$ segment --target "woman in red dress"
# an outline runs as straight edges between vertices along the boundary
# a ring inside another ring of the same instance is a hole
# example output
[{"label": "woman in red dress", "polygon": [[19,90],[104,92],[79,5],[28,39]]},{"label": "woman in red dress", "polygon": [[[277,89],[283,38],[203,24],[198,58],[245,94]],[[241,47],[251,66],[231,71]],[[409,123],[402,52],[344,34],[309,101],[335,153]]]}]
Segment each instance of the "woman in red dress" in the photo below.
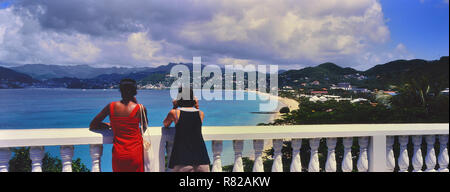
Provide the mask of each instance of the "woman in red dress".
[{"label": "woman in red dress", "polygon": [[[120,83],[120,90],[123,100],[110,103],[93,119],[90,125],[90,130],[101,129],[107,127],[112,127],[113,135],[114,133],[112,156],[112,164],[113,172],[144,172],[143,143],[141,132],[139,125],[141,116],[140,118],[139,112],[140,108],[136,100],[135,96],[137,93],[136,81],[129,79],[123,79]],[[109,115],[110,117],[110,124],[101,122]],[[144,109],[146,113],[145,106]]]}]

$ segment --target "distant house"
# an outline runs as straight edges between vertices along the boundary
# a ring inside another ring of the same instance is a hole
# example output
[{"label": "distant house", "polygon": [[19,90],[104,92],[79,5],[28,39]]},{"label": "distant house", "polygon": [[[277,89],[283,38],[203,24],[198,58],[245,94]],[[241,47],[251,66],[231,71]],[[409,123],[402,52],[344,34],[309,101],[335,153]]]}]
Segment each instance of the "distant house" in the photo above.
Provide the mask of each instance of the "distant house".
[{"label": "distant house", "polygon": [[352,87],[350,83],[338,83],[337,85],[333,85],[333,86],[329,88],[331,89],[337,89],[348,90],[352,90]]},{"label": "distant house", "polygon": [[315,85],[316,86],[320,85],[320,82],[316,80],[312,82],[311,85]]},{"label": "distant house", "polygon": [[301,83],[301,86],[307,86],[307,83]]},{"label": "distant house", "polygon": [[327,101],[327,98],[326,98],[322,96],[320,97],[314,96],[309,99],[310,102],[314,102],[314,103],[318,101],[323,102]]},{"label": "distant house", "polygon": [[388,94],[392,96],[398,95],[397,94],[397,92],[395,91],[383,91],[383,93]]},{"label": "distant house", "polygon": [[351,91],[353,91],[355,93],[367,93],[370,91],[366,88],[352,88]]},{"label": "distant house", "polygon": [[328,94],[328,91],[311,91],[311,94],[317,95]]},{"label": "distant house", "polygon": [[349,101],[352,103],[356,103],[368,101],[368,100],[363,98],[360,98],[356,99]]},{"label": "distant house", "polygon": [[283,89],[290,90],[293,88],[290,86],[284,86]]}]

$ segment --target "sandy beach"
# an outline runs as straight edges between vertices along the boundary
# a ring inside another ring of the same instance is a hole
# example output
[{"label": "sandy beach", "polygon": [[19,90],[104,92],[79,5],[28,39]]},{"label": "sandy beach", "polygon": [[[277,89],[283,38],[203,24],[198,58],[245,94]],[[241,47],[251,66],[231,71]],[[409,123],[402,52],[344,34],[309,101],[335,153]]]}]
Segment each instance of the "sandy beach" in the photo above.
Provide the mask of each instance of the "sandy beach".
[{"label": "sandy beach", "polygon": [[282,118],[281,117],[281,113],[279,113],[279,110],[284,107],[288,107],[290,110],[291,111],[299,109],[299,102],[293,99],[283,97],[272,95],[271,94],[257,91],[247,91],[255,93],[264,97],[269,97],[269,99],[273,100],[277,100],[279,103],[276,110],[274,111],[275,113],[270,117],[268,122],[272,122],[276,119]]}]

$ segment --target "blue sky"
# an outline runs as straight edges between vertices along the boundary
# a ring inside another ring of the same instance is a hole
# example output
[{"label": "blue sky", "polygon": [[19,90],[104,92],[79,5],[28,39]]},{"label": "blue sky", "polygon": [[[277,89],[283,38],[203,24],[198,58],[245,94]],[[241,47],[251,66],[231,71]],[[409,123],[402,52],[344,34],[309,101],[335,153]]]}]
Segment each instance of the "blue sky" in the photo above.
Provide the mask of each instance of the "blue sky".
[{"label": "blue sky", "polygon": [[205,64],[278,64],[280,69],[297,69],[327,62],[332,62],[344,67],[352,67],[363,71],[375,65],[399,59],[421,59],[432,60],[449,55],[449,7],[448,0],[323,0],[229,0],[225,1],[159,0],[146,1],[128,0],[125,4],[123,0],[20,0],[0,0],[0,65],[10,66],[23,64],[38,63],[67,65],[84,64],[99,67],[121,66],[128,67],[153,67],[173,62],[191,62],[193,56],[200,56]]},{"label": "blue sky", "polygon": [[447,2],[440,0],[427,0],[423,1],[415,0],[381,0],[384,14],[387,20],[387,24],[391,33],[391,39],[390,46],[395,46],[399,43],[403,43],[414,56],[418,58],[429,59],[435,59],[441,56],[449,56],[449,9],[448,0]]}]

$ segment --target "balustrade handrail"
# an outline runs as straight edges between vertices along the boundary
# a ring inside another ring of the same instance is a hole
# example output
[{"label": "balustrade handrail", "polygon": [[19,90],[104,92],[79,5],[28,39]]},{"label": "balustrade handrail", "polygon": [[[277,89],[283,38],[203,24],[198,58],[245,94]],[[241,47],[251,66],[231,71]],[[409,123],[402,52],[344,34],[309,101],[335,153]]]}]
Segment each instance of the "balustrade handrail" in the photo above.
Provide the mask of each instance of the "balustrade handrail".
[{"label": "balustrade handrail", "polygon": [[[309,125],[293,125],[271,126],[204,126],[202,129],[204,140],[230,140],[263,139],[305,138],[342,137],[352,137],[375,136],[382,135],[386,136],[405,135],[422,135],[445,134],[449,133],[449,123],[415,123],[413,124],[331,124]],[[0,130],[0,148],[9,147],[40,146],[67,145],[104,144],[111,144],[113,135],[111,131],[91,131],[87,128],[51,128],[49,129],[4,129]],[[160,137],[165,128],[157,127],[149,127],[151,136]]]},{"label": "balustrade handrail", "polygon": [[[406,172],[410,166],[407,145],[411,141],[414,146],[412,161],[413,171],[422,171],[423,165],[427,167],[426,171],[435,171],[435,165],[439,164],[439,171],[448,171],[448,152],[447,148],[449,129],[449,123],[412,123],[407,124],[332,124],[308,125],[258,126],[204,126],[202,129],[204,141],[212,141],[213,156],[214,160],[212,171],[222,171],[220,158],[223,140],[233,140],[233,149],[235,153],[235,160],[233,171],[243,171],[242,156],[243,140],[253,140],[253,145],[255,156],[253,171],[263,171],[263,165],[261,156],[265,140],[273,139],[274,157],[272,168],[274,172],[283,171],[281,155],[282,139],[292,139],[293,157],[291,164],[291,171],[297,172],[302,170],[300,158],[300,150],[302,142],[309,142],[311,153],[308,171],[313,172],[320,171],[318,150],[321,138],[325,138],[328,152],[325,171],[333,172],[337,171],[335,154],[336,144],[336,138],[343,138],[344,158],[341,167],[342,171],[349,172],[353,170],[352,159],[352,152],[353,138],[358,137],[359,154],[357,165],[359,171],[393,171],[396,164],[393,152],[394,136],[398,136],[398,142],[400,146],[400,155],[397,160],[397,164],[401,172]],[[30,158],[32,162],[32,171],[42,171],[41,167],[44,147],[59,145],[63,166],[63,171],[72,172],[71,162],[75,145],[90,145],[90,153],[92,161],[92,172],[100,171],[100,159],[103,149],[103,144],[112,144],[113,134],[111,130],[91,131],[87,128],[52,128],[50,129],[6,129],[0,130],[0,172],[8,170],[8,163],[11,153],[9,147],[30,147]],[[169,155],[173,145],[174,128],[149,127],[151,143],[153,148],[150,171],[165,171],[165,154]],[[427,154],[424,161],[420,147],[424,139],[427,146]],[[439,157],[435,153],[435,146],[437,139],[439,143]]]}]

